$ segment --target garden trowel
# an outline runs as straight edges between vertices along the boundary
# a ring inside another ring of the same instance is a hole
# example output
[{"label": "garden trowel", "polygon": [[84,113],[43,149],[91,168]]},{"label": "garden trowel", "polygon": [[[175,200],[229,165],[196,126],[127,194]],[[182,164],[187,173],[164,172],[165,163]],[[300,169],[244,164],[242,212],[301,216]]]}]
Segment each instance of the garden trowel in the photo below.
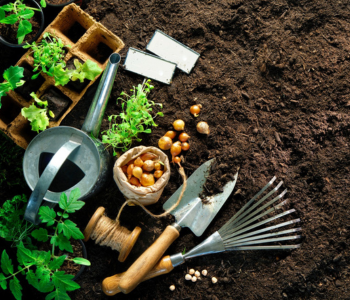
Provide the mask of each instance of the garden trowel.
[{"label": "garden trowel", "polygon": [[[169,225],[156,241],[138,258],[124,274],[119,283],[119,290],[126,294],[132,291],[143,279],[158,261],[167,249],[178,236],[182,227],[189,227],[195,235],[201,236],[230,195],[233,190],[237,180],[238,172],[235,175],[232,181],[228,182],[224,187],[222,193],[201,199],[200,195],[203,191],[204,185],[210,172],[211,166],[215,159],[213,159],[203,164],[191,175],[187,181],[187,187],[179,204],[174,210],[170,212],[175,218],[175,223]],[[166,210],[176,203],[183,187],[181,186],[166,202],[162,207]]]}]

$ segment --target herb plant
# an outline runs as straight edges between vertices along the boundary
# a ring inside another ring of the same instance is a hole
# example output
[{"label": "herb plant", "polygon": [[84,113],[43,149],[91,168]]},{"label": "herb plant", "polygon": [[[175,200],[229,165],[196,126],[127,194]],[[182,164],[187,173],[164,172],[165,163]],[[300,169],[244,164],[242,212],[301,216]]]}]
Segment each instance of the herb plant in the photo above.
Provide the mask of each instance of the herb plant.
[{"label": "herb plant", "polygon": [[[18,44],[21,44],[28,33],[32,32],[32,24],[28,20],[34,16],[34,11],[40,11],[39,9],[27,6],[23,4],[23,0],[16,0],[15,2],[4,5],[0,7],[0,23],[7,24],[15,24],[19,21],[17,34]],[[46,7],[46,3],[45,0],[41,0],[40,3],[42,7]],[[9,16],[5,17],[5,12],[13,12]]]},{"label": "herb plant", "polygon": [[0,237],[12,242],[12,246],[16,246],[22,242],[26,247],[31,248],[31,240],[29,236],[31,232],[34,228],[34,225],[30,223],[23,219],[23,217],[26,206],[24,204],[28,201],[25,195],[18,195],[9,200],[5,201],[0,211]]},{"label": "herb plant", "polygon": [[[130,96],[123,92],[119,95],[126,96],[127,101],[120,97],[116,100],[122,100],[122,108],[123,112],[118,115],[112,115],[108,117],[110,123],[110,127],[107,131],[103,131],[102,142],[112,147],[115,155],[117,155],[116,149],[121,149],[123,152],[128,150],[134,140],[141,141],[141,139],[137,136],[141,133],[151,133],[151,129],[147,126],[157,126],[150,112],[152,112],[152,106],[159,105],[162,109],[162,104],[155,103],[147,99],[147,95],[155,87],[149,84],[150,80],[147,81],[130,90],[134,93]],[[163,116],[163,112],[159,112],[155,115]]]},{"label": "herb plant", "polygon": [[34,66],[34,72],[39,72],[32,76],[32,79],[36,79],[42,71],[55,79],[55,85],[66,85],[70,80],[74,81],[79,79],[82,83],[85,78],[92,80],[102,72],[102,71],[95,62],[88,60],[82,65],[78,60],[74,60],[75,70],[70,70],[66,68],[66,63],[64,62],[65,52],[64,47],[70,48],[70,46],[63,43],[61,39],[51,35],[50,33],[46,32],[41,42],[37,44],[34,41],[31,45],[27,45],[22,48],[30,48],[33,50]]},{"label": "herb plant", "polygon": [[79,284],[73,281],[74,275],[65,274],[64,271],[59,270],[65,261],[69,260],[77,264],[86,265],[90,265],[89,261],[83,258],[68,259],[66,255],[56,256],[55,251],[56,246],[63,251],[74,252],[69,241],[71,238],[76,239],[80,239],[84,237],[82,233],[78,228],[75,223],[69,220],[69,213],[73,213],[81,208],[85,203],[78,200],[80,193],[79,188],[71,191],[68,199],[65,193],[61,194],[59,205],[62,211],[56,213],[53,209],[46,206],[42,206],[39,211],[40,219],[54,232],[51,236],[46,229],[42,228],[37,229],[32,232],[32,236],[39,241],[44,242],[50,241],[52,247],[52,251],[32,250],[25,247],[22,242],[17,245],[17,250],[18,270],[17,272],[5,249],[2,253],[1,258],[1,268],[3,273],[0,273],[0,286],[5,290],[8,285],[12,293],[17,300],[22,299],[22,288],[17,277],[20,273],[26,276],[28,283],[43,293],[49,293],[46,297],[47,300],[54,299],[70,299],[67,292],[80,288]]},{"label": "herb plant", "polygon": [[24,68],[16,66],[12,66],[5,70],[3,74],[3,78],[8,82],[0,83],[0,109],[1,107],[1,97],[6,95],[6,93],[12,90],[13,90],[17,87],[21,86],[26,82],[20,79],[24,77],[23,76]]},{"label": "herb plant", "polygon": [[[29,95],[34,98],[35,102],[34,102],[27,108],[22,108],[21,113],[24,117],[28,119],[31,123],[32,130],[37,132],[45,130],[49,124],[49,119],[47,115],[47,112],[53,118],[55,117],[52,111],[48,109],[48,102],[46,101],[42,101],[38,98],[34,92],[33,92]],[[38,107],[34,104],[36,104],[42,108]]]}]

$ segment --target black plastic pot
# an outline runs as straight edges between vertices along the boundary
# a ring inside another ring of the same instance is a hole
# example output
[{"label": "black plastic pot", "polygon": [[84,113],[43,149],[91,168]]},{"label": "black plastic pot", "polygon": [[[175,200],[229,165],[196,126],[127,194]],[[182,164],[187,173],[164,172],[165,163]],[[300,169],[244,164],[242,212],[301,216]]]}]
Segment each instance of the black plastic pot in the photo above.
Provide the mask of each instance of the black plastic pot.
[{"label": "black plastic pot", "polygon": [[[41,19],[40,28],[38,32],[33,39],[28,42],[29,43],[31,43],[37,39],[43,31],[44,29],[44,24],[45,20],[44,18],[44,14],[40,5],[40,4],[33,0],[25,0],[29,2],[30,2],[31,6],[40,9],[40,13]],[[21,48],[28,43],[16,44],[14,44],[6,41],[5,39],[0,36],[0,43],[1,43],[6,46],[13,48]],[[9,0],[8,0],[4,0],[0,2],[0,6],[2,6],[10,2],[14,2]]]},{"label": "black plastic pot", "polygon": [[[87,253],[85,245],[83,241],[83,240],[78,239],[80,240],[78,240],[82,247],[83,254],[83,258],[87,259]],[[79,272],[77,273],[73,279],[73,281],[77,280],[80,275],[82,274],[86,267],[85,265],[81,265]]]},{"label": "black plastic pot", "polygon": [[69,0],[68,2],[59,4],[52,4],[47,1],[46,0],[47,6],[47,7],[59,9],[63,9],[63,7],[68,5],[72,3],[74,3],[79,6],[81,6],[83,2],[83,0]]}]

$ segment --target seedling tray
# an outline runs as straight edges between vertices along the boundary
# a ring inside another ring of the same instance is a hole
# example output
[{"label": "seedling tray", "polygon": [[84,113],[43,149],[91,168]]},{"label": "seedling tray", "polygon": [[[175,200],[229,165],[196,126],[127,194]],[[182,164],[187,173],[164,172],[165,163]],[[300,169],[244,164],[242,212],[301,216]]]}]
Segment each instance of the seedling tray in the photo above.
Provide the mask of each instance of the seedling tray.
[{"label": "seedling tray", "polygon": [[[95,62],[104,71],[109,57],[113,53],[118,53],[124,46],[123,41],[73,3],[65,7],[39,37],[38,42],[42,39],[44,34],[48,32],[55,35],[62,40],[65,44],[70,46],[64,59],[66,63],[72,58],[76,58],[85,62],[88,59]],[[28,92],[25,88],[19,88],[9,92],[2,99],[2,107],[0,110],[0,129],[12,139],[16,144],[25,149],[37,133],[31,130],[30,123],[21,114],[22,107],[28,107],[35,101],[30,97],[22,95]],[[30,91],[34,91],[39,98],[52,88],[58,94],[63,95],[67,104],[64,108],[60,115],[50,122],[49,127],[53,127],[58,126],[84,95],[87,90],[98,78],[82,85],[82,90],[77,89],[76,85],[55,86],[55,82],[53,78],[43,73],[33,82],[29,79],[27,83],[31,83],[35,89]],[[16,65],[33,70],[33,58],[29,49],[21,58]]]}]

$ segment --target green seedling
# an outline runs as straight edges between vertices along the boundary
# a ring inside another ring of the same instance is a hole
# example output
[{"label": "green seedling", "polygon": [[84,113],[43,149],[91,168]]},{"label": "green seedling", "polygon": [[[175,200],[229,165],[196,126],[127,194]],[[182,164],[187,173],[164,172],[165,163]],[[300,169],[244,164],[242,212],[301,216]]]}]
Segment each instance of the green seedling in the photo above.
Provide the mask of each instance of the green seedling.
[{"label": "green seedling", "polygon": [[3,74],[3,78],[8,82],[0,83],[0,109],[1,107],[1,97],[6,95],[6,93],[22,85],[26,82],[20,79],[24,77],[23,76],[24,68],[16,66],[12,66],[5,70]]},{"label": "green seedling", "polygon": [[[54,118],[55,117],[54,113],[50,110],[48,110],[48,102],[46,101],[42,101],[38,98],[34,92],[33,92],[29,95],[34,98],[35,102],[34,102],[27,108],[22,108],[21,113],[25,118],[29,120],[31,124],[32,130],[37,132],[45,130],[49,125],[49,119],[47,113],[49,113],[50,117]],[[36,106],[38,105],[39,107]]]},{"label": "green seedling", "polygon": [[[117,155],[117,148],[124,152],[128,150],[134,140],[141,141],[138,134],[145,133],[151,133],[151,129],[147,126],[157,126],[150,112],[152,112],[152,106],[159,105],[161,109],[163,105],[148,100],[147,96],[154,87],[149,84],[150,80],[147,80],[144,84],[140,84],[132,89],[130,90],[134,93],[130,96],[123,92],[119,95],[126,96],[127,101],[120,97],[116,101],[121,100],[122,104],[122,110],[123,112],[118,115],[112,115],[108,117],[110,124],[110,128],[103,132],[102,142],[108,145],[107,147],[112,147],[115,155]],[[158,112],[156,115],[163,116],[163,112]]]},{"label": "green seedling", "polygon": [[66,255],[56,256],[55,251],[56,246],[63,251],[73,252],[72,246],[69,241],[71,238],[76,239],[80,239],[84,238],[83,234],[73,222],[68,219],[70,214],[82,208],[85,203],[78,200],[80,193],[79,189],[75,189],[71,191],[68,199],[65,193],[61,194],[59,206],[62,211],[56,212],[47,206],[42,206],[39,211],[41,221],[54,232],[51,236],[46,228],[39,228],[32,231],[31,235],[40,242],[51,242],[52,251],[34,250],[27,249],[21,241],[17,246],[17,254],[18,266],[16,270],[5,249],[2,253],[1,258],[1,268],[3,273],[0,273],[0,286],[5,290],[8,286],[16,300],[22,299],[22,288],[19,279],[16,277],[20,274],[26,275],[27,282],[42,293],[49,293],[45,299],[70,299],[67,292],[80,288],[79,284],[72,280],[74,275],[65,274],[64,271],[59,270],[65,261],[71,261],[76,264],[85,265],[89,266],[90,262],[83,258],[68,259]]},{"label": "green seedling", "polygon": [[[34,11],[41,11],[36,8],[26,6],[23,2],[23,0],[16,0],[15,2],[4,5],[0,7],[0,23],[13,25],[18,22],[18,29],[17,34],[18,44],[22,44],[26,35],[32,32],[32,24],[28,20],[34,16]],[[42,7],[46,7],[46,3],[45,0],[41,0],[40,3]],[[11,14],[6,17],[6,12]]]},{"label": "green seedling", "polygon": [[32,76],[32,79],[36,79],[42,71],[49,76],[54,77],[56,86],[60,85],[63,86],[67,84],[70,80],[74,81],[79,79],[82,83],[85,78],[89,80],[94,80],[102,71],[95,62],[88,60],[82,65],[78,60],[74,60],[75,70],[70,70],[66,68],[66,63],[64,62],[65,52],[64,48],[69,48],[70,46],[63,43],[61,39],[54,36],[47,32],[46,31],[41,42],[37,44],[34,42],[30,45],[28,44],[22,48],[31,48],[34,60],[34,68],[33,72],[38,72]]}]

